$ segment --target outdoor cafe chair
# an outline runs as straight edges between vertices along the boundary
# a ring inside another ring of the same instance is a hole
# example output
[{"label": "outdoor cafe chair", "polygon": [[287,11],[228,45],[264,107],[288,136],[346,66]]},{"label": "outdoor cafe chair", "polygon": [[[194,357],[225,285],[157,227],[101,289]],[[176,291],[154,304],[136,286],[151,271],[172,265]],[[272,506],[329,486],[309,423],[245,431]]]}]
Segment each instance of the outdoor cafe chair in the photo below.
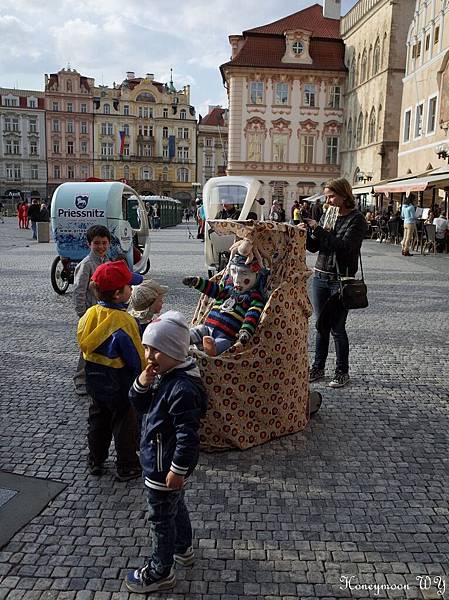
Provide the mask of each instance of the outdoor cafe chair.
[{"label": "outdoor cafe chair", "polygon": [[422,239],[421,253],[425,253],[427,249],[429,253],[432,249],[435,255],[437,250],[436,235],[436,226],[432,224],[424,224],[424,231]]}]

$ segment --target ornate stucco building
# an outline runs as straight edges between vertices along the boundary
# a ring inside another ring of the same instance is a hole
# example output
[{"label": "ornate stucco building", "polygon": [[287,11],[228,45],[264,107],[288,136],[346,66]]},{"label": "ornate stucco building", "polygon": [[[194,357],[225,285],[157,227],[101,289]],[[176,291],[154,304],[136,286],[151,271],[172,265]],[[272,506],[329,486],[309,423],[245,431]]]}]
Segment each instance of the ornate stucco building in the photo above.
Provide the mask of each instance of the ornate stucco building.
[{"label": "ornate stucco building", "polygon": [[228,144],[228,110],[218,106],[210,106],[208,114],[200,119],[198,124],[197,141],[198,152],[197,161],[197,181],[203,186],[209,178],[226,175]]},{"label": "ornate stucco building", "polygon": [[413,0],[415,12],[409,27],[407,42],[407,66],[403,84],[398,175],[419,174],[437,167],[447,166],[445,161],[449,158],[449,0]]},{"label": "ornate stucco building", "polygon": [[76,70],[68,68],[49,75],[45,75],[45,94],[47,149],[48,193],[49,198],[58,186],[66,180],[82,181],[93,175],[93,99],[94,79],[80,75]]},{"label": "ornate stucco building", "polygon": [[152,74],[137,78],[134,72],[128,72],[124,81],[112,87],[102,86],[95,88],[94,97],[95,143],[94,151],[95,167],[95,177],[103,179],[124,179],[140,193],[146,195],[165,195],[177,198],[188,204],[192,198],[196,172],[196,128],[195,109],[190,104],[190,86],[184,86],[182,90],[176,90],[171,80],[169,84],[156,82]]},{"label": "ornate stucco building", "polygon": [[402,88],[402,78],[405,72],[407,31],[413,16],[414,0],[359,0],[355,5],[341,20],[341,32],[345,47],[345,63],[349,70],[349,74],[345,99],[345,134],[342,139],[341,163],[343,175],[353,184],[374,183],[397,176],[397,158],[400,123],[400,112]]},{"label": "ornate stucco building", "polygon": [[28,200],[32,197],[46,199],[47,193],[46,187],[47,179],[45,133],[44,93],[36,91],[0,88],[0,196],[11,205],[16,204],[20,200]]},{"label": "ornate stucco building", "polygon": [[229,37],[232,50],[231,60],[221,66],[222,77],[228,89],[229,107],[229,138],[228,175],[252,174],[263,182],[263,195],[270,203],[276,198],[281,200],[287,210],[295,199],[306,197],[320,191],[325,180],[340,175],[340,150],[343,120],[343,94],[347,73],[344,61],[344,46],[340,36],[340,0],[326,0],[324,8],[317,4],[272,23]]}]

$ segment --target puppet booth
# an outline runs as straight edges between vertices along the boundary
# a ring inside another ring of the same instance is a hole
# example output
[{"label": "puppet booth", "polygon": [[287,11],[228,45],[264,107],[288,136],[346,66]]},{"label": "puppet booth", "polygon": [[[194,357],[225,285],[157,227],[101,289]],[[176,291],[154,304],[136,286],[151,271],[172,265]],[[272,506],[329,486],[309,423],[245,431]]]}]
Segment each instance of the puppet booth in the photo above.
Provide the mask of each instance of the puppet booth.
[{"label": "puppet booth", "polygon": [[[265,273],[264,287],[266,300],[253,335],[243,343],[239,340],[226,351],[211,357],[195,347],[192,351],[197,360],[209,397],[209,407],[200,432],[201,446],[206,450],[213,451],[233,448],[246,449],[285,435],[300,431],[307,425],[309,418],[308,357],[307,349],[308,325],[311,309],[307,291],[307,281],[310,273],[305,260],[305,239],[306,233],[293,226],[271,222],[239,221],[220,221],[209,221],[209,225],[218,235],[236,235],[235,251],[245,254],[250,264],[256,257],[263,262]],[[204,323],[215,301],[202,293],[192,323],[193,328]],[[210,281],[219,283],[227,279],[232,259],[224,271],[212,277]]]}]

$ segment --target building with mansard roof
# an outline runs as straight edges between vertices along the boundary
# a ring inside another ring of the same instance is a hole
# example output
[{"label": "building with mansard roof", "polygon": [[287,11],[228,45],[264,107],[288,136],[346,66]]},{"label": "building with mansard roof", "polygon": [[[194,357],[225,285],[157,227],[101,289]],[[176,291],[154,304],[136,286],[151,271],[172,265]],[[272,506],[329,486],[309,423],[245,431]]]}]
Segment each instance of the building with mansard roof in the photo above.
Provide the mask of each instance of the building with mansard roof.
[{"label": "building with mansard roof", "polygon": [[220,67],[223,79],[228,90],[229,108],[229,147],[227,171],[229,175],[253,175],[263,182],[263,196],[271,203],[275,199],[281,200],[288,212],[294,200],[310,196],[321,190],[324,181],[340,175],[340,144],[343,120],[343,94],[347,73],[344,61],[344,46],[340,34],[340,0],[325,0],[324,7],[317,4],[269,24],[254,28],[229,37],[232,53],[231,60]]},{"label": "building with mansard roof", "polygon": [[219,106],[210,106],[208,114],[200,119],[198,124],[197,141],[198,152],[197,157],[197,180],[203,187],[209,178],[226,175],[228,143],[228,110]]}]

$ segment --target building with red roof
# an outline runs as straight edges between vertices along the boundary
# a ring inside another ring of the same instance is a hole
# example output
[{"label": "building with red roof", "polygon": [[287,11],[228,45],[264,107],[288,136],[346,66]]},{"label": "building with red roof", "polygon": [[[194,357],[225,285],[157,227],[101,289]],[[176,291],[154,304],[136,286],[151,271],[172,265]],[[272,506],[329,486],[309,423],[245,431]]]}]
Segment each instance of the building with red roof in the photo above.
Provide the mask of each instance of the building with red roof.
[{"label": "building with red roof", "polygon": [[228,110],[218,106],[209,106],[209,113],[204,117],[200,117],[198,125],[197,143],[198,149],[197,155],[198,173],[197,179],[203,187],[207,180],[213,177],[226,175],[228,143]]},{"label": "building with red roof", "polygon": [[253,28],[229,37],[232,53],[231,60],[220,67],[224,82],[228,90],[229,108],[229,142],[228,175],[254,175],[264,183],[263,194],[270,202],[275,199],[282,201],[287,211],[295,199],[300,199],[321,191],[323,182],[340,174],[340,139],[343,121],[343,95],[347,72],[344,60],[345,50],[340,34],[340,0],[324,0],[324,6],[316,4],[269,24]]}]

